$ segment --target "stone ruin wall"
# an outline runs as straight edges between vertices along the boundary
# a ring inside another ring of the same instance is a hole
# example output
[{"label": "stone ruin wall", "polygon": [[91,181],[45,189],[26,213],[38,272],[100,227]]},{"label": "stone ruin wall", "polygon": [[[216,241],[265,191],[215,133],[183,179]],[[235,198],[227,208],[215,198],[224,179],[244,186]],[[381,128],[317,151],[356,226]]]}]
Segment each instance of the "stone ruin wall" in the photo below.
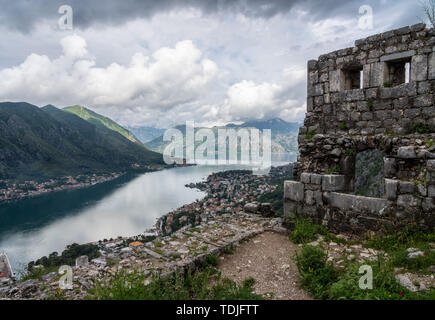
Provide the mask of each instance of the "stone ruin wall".
[{"label": "stone ruin wall", "polygon": [[[389,227],[400,227],[410,223],[416,223],[425,228],[433,228],[435,224],[435,148],[429,140],[435,141],[435,110],[434,99],[435,77],[435,29],[427,29],[424,23],[371,36],[355,42],[355,47],[340,50],[320,56],[318,60],[308,61],[308,86],[306,119],[299,133],[299,157],[294,169],[294,181],[286,181],[284,187],[284,216],[293,214],[310,218],[334,231],[361,232],[368,230],[377,230]],[[354,195],[356,154],[369,149],[377,149],[384,152],[384,198],[371,198]]]}]

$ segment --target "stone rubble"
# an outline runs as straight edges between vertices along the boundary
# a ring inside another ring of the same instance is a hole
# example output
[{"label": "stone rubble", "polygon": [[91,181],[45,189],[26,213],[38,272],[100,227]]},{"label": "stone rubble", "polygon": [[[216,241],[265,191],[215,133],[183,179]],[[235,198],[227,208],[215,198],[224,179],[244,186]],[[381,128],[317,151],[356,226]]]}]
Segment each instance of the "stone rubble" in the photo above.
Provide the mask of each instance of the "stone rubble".
[{"label": "stone rubble", "polygon": [[281,225],[281,218],[265,218],[257,215],[241,212],[237,214],[224,214],[206,222],[202,223],[194,228],[183,228],[168,236],[151,241],[135,248],[122,246],[124,242],[120,239],[113,240],[105,243],[95,243],[100,248],[101,256],[88,262],[86,257],[80,257],[76,259],[76,264],[73,268],[73,288],[69,290],[59,290],[59,283],[60,275],[55,272],[45,275],[41,280],[33,279],[8,285],[0,290],[0,299],[46,299],[57,297],[64,299],[78,300],[85,299],[88,295],[88,290],[94,288],[97,281],[101,282],[124,268],[129,271],[136,270],[143,272],[151,280],[153,272],[158,272],[163,275],[186,269],[194,269],[200,266],[205,260],[207,256],[212,254],[219,256],[228,248],[237,246],[242,242],[266,231],[285,232]]}]

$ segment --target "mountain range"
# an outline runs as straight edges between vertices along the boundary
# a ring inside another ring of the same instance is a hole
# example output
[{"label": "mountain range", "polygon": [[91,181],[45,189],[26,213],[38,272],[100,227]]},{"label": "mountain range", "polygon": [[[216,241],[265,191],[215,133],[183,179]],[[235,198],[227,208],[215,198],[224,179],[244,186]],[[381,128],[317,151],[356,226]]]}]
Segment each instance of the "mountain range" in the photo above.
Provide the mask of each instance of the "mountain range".
[{"label": "mountain range", "polygon": [[76,106],[60,109],[50,105],[41,108],[25,102],[2,102],[0,106],[0,179],[13,179],[17,181],[32,179],[38,180],[68,175],[126,171],[134,164],[142,165],[163,164],[163,160],[161,155],[150,150],[130,132],[109,119],[80,106]]},{"label": "mountain range", "polygon": [[166,129],[156,128],[148,126],[144,126],[134,127],[126,126],[125,128],[135,135],[141,142],[145,143],[145,144],[162,135],[163,135]]},{"label": "mountain range", "polygon": [[[288,153],[296,155],[298,151],[297,137],[299,128],[302,124],[294,122],[287,122],[278,118],[266,120],[256,120],[247,122],[240,124],[234,124],[232,123],[225,126],[216,126],[212,128],[216,138],[216,150],[218,150],[217,141],[217,135],[218,129],[234,129],[236,130],[244,128],[248,129],[251,128],[256,128],[260,130],[260,143],[262,136],[262,130],[267,129],[271,129],[272,154],[279,154]],[[162,153],[169,143],[164,141],[163,140],[163,134],[158,137],[148,142],[145,142],[150,149],[157,152]],[[184,125],[179,125],[173,128],[180,130],[185,138],[186,126]],[[200,142],[196,142],[195,147],[202,143]],[[195,132],[201,128],[195,128]]]}]

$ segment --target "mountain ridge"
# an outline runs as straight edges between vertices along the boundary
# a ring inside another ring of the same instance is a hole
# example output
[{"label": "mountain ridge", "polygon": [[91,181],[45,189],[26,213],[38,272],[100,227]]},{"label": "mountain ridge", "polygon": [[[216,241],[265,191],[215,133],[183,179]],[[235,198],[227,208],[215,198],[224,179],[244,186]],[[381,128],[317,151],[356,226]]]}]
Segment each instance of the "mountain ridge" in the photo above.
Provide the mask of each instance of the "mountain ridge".
[{"label": "mountain ridge", "polygon": [[[272,153],[280,154],[281,153],[297,153],[298,149],[297,144],[297,138],[299,127],[303,124],[295,122],[287,122],[279,118],[275,118],[267,120],[255,120],[246,122],[238,125],[231,123],[224,126],[215,126],[210,128],[216,133],[217,129],[226,128],[228,129],[255,128],[260,130],[260,139],[261,137],[261,131],[265,129],[271,129],[272,149]],[[156,152],[162,153],[169,142],[163,142],[163,135],[162,135],[146,143],[147,146],[152,150]],[[185,137],[185,124],[174,126],[173,128],[180,130]],[[203,127],[196,127],[195,132],[200,129]]]},{"label": "mountain ridge", "polygon": [[70,112],[48,105],[42,108],[25,102],[0,102],[0,179],[14,179],[18,180],[55,178],[62,175],[97,173],[103,173],[128,170],[133,164],[147,165],[156,164],[164,164],[161,155],[147,149],[140,143],[134,143],[119,133],[108,128],[83,119]]}]

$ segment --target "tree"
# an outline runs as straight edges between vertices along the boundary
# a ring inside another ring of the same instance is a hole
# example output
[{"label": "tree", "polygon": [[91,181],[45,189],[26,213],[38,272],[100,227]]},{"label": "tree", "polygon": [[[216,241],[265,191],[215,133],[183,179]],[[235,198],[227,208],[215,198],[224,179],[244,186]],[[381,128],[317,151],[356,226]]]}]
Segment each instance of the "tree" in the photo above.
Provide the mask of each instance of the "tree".
[{"label": "tree", "polygon": [[425,0],[425,1],[421,3],[423,10],[427,19],[432,26],[433,27],[435,27],[435,0]]}]

